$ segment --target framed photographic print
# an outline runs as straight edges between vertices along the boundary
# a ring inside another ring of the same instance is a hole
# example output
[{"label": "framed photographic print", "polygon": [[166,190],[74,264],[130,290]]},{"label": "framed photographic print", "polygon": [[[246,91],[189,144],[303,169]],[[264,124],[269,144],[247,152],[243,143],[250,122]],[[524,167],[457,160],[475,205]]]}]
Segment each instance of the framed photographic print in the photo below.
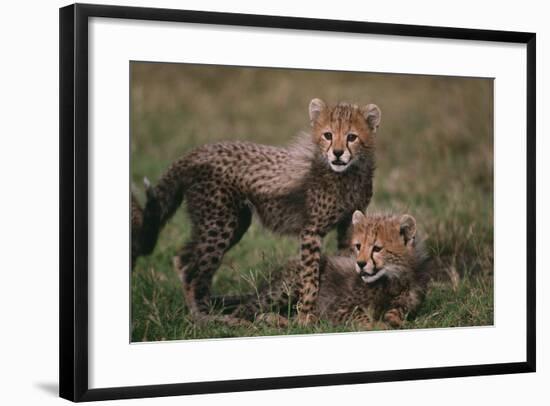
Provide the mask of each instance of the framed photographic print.
[{"label": "framed photographic print", "polygon": [[528,372],[535,372],[535,33],[526,33],[255,15],[78,4],[60,9],[60,396],[73,401],[84,401]]}]

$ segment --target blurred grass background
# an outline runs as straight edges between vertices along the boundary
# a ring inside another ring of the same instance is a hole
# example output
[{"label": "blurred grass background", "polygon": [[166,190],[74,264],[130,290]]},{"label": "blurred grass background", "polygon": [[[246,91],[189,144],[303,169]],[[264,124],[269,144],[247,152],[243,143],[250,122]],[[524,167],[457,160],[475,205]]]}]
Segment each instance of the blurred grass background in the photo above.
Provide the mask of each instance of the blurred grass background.
[{"label": "blurred grass background", "polygon": [[[492,325],[493,319],[493,79],[231,67],[133,62],[131,68],[131,166],[132,188],[140,201],[144,201],[142,180],[145,175],[154,183],[172,161],[199,145],[220,140],[245,140],[274,145],[284,145],[300,131],[309,129],[308,103],[315,96],[331,104],[344,101],[360,104],[375,103],[382,109],[382,121],[377,142],[377,169],[374,182],[374,196],[368,211],[390,210],[400,213],[407,212],[415,216],[437,269],[426,300],[414,320],[406,322],[404,328],[419,328]],[[189,226],[185,211],[180,209],[163,231],[153,255],[139,260],[131,277],[132,299],[132,341],[153,341],[174,339],[350,331],[352,326],[331,326],[324,324],[307,329],[292,325],[282,330],[260,326],[233,328],[217,324],[197,326],[188,319],[179,281],[172,269],[171,258],[187,239]],[[272,235],[255,221],[240,243],[229,251],[214,279],[213,294],[220,295],[251,292],[264,273],[299,253],[296,239]],[[335,237],[332,233],[326,238],[324,253],[335,252]]]}]

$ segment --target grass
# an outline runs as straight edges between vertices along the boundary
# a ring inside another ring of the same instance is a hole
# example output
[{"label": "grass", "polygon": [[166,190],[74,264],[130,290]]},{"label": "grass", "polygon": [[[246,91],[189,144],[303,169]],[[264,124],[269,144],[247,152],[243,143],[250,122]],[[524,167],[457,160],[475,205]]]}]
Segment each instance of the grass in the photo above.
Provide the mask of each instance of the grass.
[{"label": "grass", "polygon": [[[415,215],[438,269],[425,301],[414,319],[406,322],[404,328],[422,328],[491,325],[493,321],[493,177],[492,80],[401,75],[234,68],[186,65],[134,63],[132,67],[131,94],[131,172],[133,189],[143,202],[141,180],[145,175],[154,182],[174,159],[201,144],[222,139],[247,139],[273,145],[283,145],[308,125],[307,105],[314,96],[333,102],[342,100],[360,103],[376,102],[382,111],[382,123],[377,142],[377,171],[375,176],[374,197],[368,211],[387,210]],[[132,341],[141,341],[351,331],[352,326],[330,326],[326,324],[303,328],[293,324],[283,330],[258,325],[248,328],[238,328],[217,324],[198,326],[189,319],[178,279],[172,270],[171,258],[188,237],[189,223],[184,210],[179,210],[163,231],[152,256],[139,259],[132,276]],[[228,253],[214,279],[213,290],[214,295],[252,293],[259,278],[270,269],[299,253],[296,239],[272,235],[255,221],[241,242]],[[335,253],[335,236],[332,232],[324,241],[324,253]]]}]

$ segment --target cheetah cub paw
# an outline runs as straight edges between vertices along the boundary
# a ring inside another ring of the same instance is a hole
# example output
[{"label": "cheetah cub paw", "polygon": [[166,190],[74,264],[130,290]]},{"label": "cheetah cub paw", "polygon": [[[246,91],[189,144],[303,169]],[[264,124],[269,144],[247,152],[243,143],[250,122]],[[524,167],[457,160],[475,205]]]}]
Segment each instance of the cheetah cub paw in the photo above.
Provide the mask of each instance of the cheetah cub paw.
[{"label": "cheetah cub paw", "polygon": [[304,327],[313,325],[317,323],[318,322],[318,318],[314,314],[301,312],[302,313],[298,313],[297,320],[298,325]]}]

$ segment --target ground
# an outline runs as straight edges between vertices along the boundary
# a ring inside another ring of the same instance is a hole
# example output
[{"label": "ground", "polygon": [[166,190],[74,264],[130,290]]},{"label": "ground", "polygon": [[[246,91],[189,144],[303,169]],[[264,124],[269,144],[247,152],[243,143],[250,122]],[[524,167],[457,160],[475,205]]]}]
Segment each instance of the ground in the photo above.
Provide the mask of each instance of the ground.
[{"label": "ground", "polygon": [[[131,188],[143,203],[142,177],[147,176],[153,183],[174,159],[201,144],[223,139],[246,139],[266,144],[283,145],[308,126],[308,102],[316,96],[329,102],[346,101],[362,104],[375,103],[382,109],[382,122],[377,141],[377,169],[374,182],[374,197],[367,211],[391,211],[412,214],[417,220],[420,232],[427,240],[428,249],[437,266],[437,274],[430,286],[427,298],[414,319],[406,322],[403,328],[422,328],[491,325],[493,321],[493,85],[492,79],[472,79],[429,76],[232,68],[189,65],[133,63],[131,83]],[[132,341],[148,341],[218,337],[351,331],[353,327],[320,325],[304,328],[292,324],[283,330],[258,325],[238,328],[215,324],[198,326],[189,319],[177,277],[172,269],[171,258],[188,237],[189,225],[183,206],[163,231],[153,255],[139,260],[131,277],[132,299]],[[254,221],[244,239],[227,254],[214,280],[213,292],[217,295],[249,293],[253,291],[266,272],[299,252],[297,240],[271,234]],[[335,252],[335,236],[331,232],[324,244],[324,253]]]}]

